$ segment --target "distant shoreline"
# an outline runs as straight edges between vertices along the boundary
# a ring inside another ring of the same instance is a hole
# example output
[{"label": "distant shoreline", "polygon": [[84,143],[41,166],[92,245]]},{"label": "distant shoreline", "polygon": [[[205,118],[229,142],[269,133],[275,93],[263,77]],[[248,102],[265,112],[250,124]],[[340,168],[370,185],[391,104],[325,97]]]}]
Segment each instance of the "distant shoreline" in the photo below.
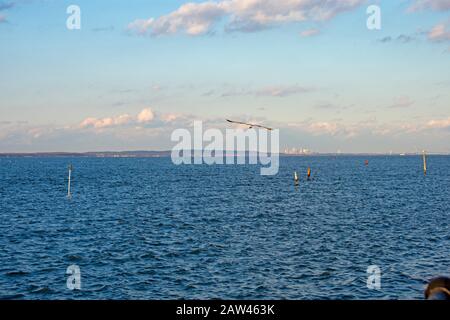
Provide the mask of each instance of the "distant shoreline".
[{"label": "distant shoreline", "polygon": [[[0,158],[10,158],[17,157],[30,158],[35,157],[46,158],[44,157],[53,158],[75,157],[86,158],[154,158],[171,157],[171,151],[121,151],[117,152],[111,151],[105,151],[103,152],[43,152],[21,153],[0,153]],[[395,153],[339,153],[321,153],[299,154],[292,154],[280,153],[279,155],[283,157],[300,157],[323,156],[330,156],[334,157],[343,156],[418,156],[422,153],[407,153],[403,154]],[[450,154],[442,153],[430,153],[427,155],[437,155],[446,156]],[[231,156],[231,154],[226,155],[224,156]]]}]

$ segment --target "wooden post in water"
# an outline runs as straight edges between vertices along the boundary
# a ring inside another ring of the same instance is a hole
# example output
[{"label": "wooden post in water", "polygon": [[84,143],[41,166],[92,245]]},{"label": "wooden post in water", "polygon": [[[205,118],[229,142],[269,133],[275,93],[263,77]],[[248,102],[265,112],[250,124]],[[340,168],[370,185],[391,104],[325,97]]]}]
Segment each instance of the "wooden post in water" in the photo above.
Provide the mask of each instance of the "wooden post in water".
[{"label": "wooden post in water", "polygon": [[427,168],[426,157],[426,153],[424,149],[423,152],[423,165],[424,175],[428,174],[427,173]]},{"label": "wooden post in water", "polygon": [[71,173],[73,168],[71,163],[69,166],[68,184],[68,192],[67,197],[70,198],[71,198]]},{"label": "wooden post in water", "polygon": [[298,186],[299,184],[299,177],[298,179],[297,170],[296,172],[295,170],[294,175],[295,186]]}]

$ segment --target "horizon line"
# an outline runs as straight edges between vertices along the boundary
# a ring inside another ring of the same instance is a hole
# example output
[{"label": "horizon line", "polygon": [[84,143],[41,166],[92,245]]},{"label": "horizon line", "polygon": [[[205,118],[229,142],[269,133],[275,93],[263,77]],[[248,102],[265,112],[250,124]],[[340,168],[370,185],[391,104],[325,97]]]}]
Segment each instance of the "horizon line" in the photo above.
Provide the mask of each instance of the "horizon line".
[{"label": "horizon line", "polygon": [[[48,151],[28,152],[0,152],[0,157],[23,157],[30,156],[28,157],[37,156],[59,157],[68,156],[96,156],[111,157],[115,155],[125,155],[139,157],[139,154],[151,154],[154,156],[169,156],[173,152],[170,150],[143,150],[121,151],[85,151],[81,152],[63,151],[54,151],[46,152]],[[422,152],[338,152],[321,152],[299,153],[295,153],[277,152],[276,154],[293,157],[298,156],[343,156],[347,155],[388,156],[413,156],[422,155]],[[265,153],[267,152],[250,151],[246,150],[242,151],[230,150],[217,150],[220,152],[229,153],[233,153],[233,156],[240,153]],[[427,152],[426,155],[450,155],[450,152]],[[204,151],[202,150],[190,149],[191,152],[200,151]]]}]

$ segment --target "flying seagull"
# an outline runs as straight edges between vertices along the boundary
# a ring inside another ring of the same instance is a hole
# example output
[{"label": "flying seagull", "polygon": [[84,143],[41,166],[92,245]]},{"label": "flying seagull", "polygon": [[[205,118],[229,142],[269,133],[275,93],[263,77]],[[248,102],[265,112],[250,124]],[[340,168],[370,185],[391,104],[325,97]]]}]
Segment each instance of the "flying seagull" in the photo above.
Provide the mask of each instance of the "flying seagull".
[{"label": "flying seagull", "polygon": [[237,124],[245,125],[249,127],[248,129],[257,128],[261,128],[271,131],[274,129],[267,127],[263,126],[254,124],[241,122],[235,121],[230,120],[226,119],[227,122]]}]

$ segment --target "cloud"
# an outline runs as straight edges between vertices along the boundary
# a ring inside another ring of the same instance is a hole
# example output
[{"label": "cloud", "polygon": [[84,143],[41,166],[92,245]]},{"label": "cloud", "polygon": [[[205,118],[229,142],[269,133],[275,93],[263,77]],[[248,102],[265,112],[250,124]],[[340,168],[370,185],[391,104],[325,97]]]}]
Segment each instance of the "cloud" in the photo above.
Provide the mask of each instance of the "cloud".
[{"label": "cloud", "polygon": [[338,108],[337,106],[333,104],[328,102],[323,102],[325,103],[320,103],[315,105],[315,108],[320,109],[333,109]]},{"label": "cloud", "polygon": [[447,29],[447,25],[443,23],[442,23],[433,27],[428,33],[428,39],[431,41],[435,42],[439,42],[450,41],[450,31],[448,30]]},{"label": "cloud", "polygon": [[385,37],[384,37],[378,40],[378,42],[384,43],[388,43],[393,41],[393,38],[391,36],[387,36]]},{"label": "cloud", "polygon": [[84,120],[80,123],[78,127],[84,129],[92,128],[97,129],[103,129],[123,126],[134,125],[138,125],[147,124],[151,122],[156,118],[151,108],[144,108],[138,115],[134,117],[128,114],[119,115],[119,116],[101,118],[89,117]]},{"label": "cloud", "polygon": [[320,30],[316,29],[307,29],[309,30],[305,30],[300,33],[301,37],[310,37],[315,36],[320,34]]},{"label": "cloud", "polygon": [[328,134],[335,135],[342,131],[343,127],[342,129],[337,123],[325,122],[314,122],[309,125],[306,129],[310,132],[316,134]]},{"label": "cloud", "polygon": [[441,11],[446,11],[450,10],[450,0],[416,0],[408,9],[409,12],[414,12],[426,10]]},{"label": "cloud", "polygon": [[140,123],[147,123],[153,120],[154,119],[154,115],[153,111],[149,108],[145,108],[147,109],[144,109],[139,113],[137,117],[137,121]]},{"label": "cloud", "polygon": [[344,106],[329,102],[323,101],[325,102],[320,102],[315,105],[314,108],[318,109],[329,110],[341,110],[350,108],[353,105],[348,105]]},{"label": "cloud", "polygon": [[446,118],[448,119],[432,120],[430,120],[426,125],[427,128],[434,129],[450,129],[450,117]]},{"label": "cloud", "polygon": [[128,29],[135,31],[140,34],[146,34],[150,29],[152,35],[173,34],[182,30],[189,35],[196,35],[203,34],[209,31],[211,27],[216,21],[216,20],[225,15],[225,12],[221,4],[210,2],[205,2],[203,3],[188,3],[183,5],[175,11],[165,16],[156,19],[152,18],[145,20],[137,20],[129,24]]},{"label": "cloud", "polygon": [[448,22],[446,23],[442,23],[435,25],[432,29],[427,31],[425,30],[419,31],[411,35],[401,34],[396,37],[388,36],[382,38],[376,41],[382,43],[395,43],[406,44],[415,41],[419,39],[423,39],[424,37],[429,41],[437,43],[449,41],[450,39],[450,30],[448,30]]},{"label": "cloud", "polygon": [[412,105],[414,102],[412,99],[407,96],[401,96],[394,98],[393,104],[388,107],[390,108],[406,108]]},{"label": "cloud", "polygon": [[402,34],[403,35],[399,35],[396,40],[399,42],[404,43],[408,43],[414,40],[415,40],[415,38],[411,36]]},{"label": "cloud", "polygon": [[258,96],[284,97],[297,94],[303,93],[307,93],[313,91],[313,90],[314,89],[301,86],[295,85],[293,86],[276,86],[266,87],[256,91],[255,94]]},{"label": "cloud", "polygon": [[233,90],[223,93],[222,97],[240,96],[244,96],[246,95],[250,96],[263,97],[285,97],[298,94],[307,93],[314,91],[315,89],[311,87],[307,87],[296,85],[289,86],[268,86],[257,89],[245,90]]},{"label": "cloud", "polygon": [[94,129],[98,131],[105,131],[102,129],[109,129],[132,128],[138,129],[147,128],[156,128],[164,126],[168,124],[175,125],[176,123],[181,124],[185,124],[188,119],[193,119],[193,117],[184,114],[170,113],[156,113],[150,108],[145,108],[138,113],[137,115],[133,116],[126,114],[101,118],[89,117],[80,122],[74,129]]},{"label": "cloud", "polygon": [[173,122],[183,116],[178,114],[172,113],[167,113],[169,114],[164,114],[160,117],[162,121],[167,122]]},{"label": "cloud", "polygon": [[408,35],[402,34],[396,37],[388,36],[387,36],[378,40],[378,42],[382,43],[386,43],[395,42],[405,44],[405,43],[409,43],[417,39],[415,38],[417,37]]},{"label": "cloud", "polygon": [[6,23],[7,21],[6,16],[2,14],[0,14],[0,23]]},{"label": "cloud", "polygon": [[143,35],[151,35],[155,36],[182,33],[193,36],[205,34],[212,32],[215,25],[225,18],[224,30],[228,32],[238,31],[243,32],[253,32],[291,22],[318,21],[330,20],[339,14],[353,9],[359,6],[365,0],[329,0],[325,1],[307,0],[223,0],[216,2],[208,1],[197,3],[187,3],[170,13],[157,18],[139,19],[132,22],[128,25],[128,30]]},{"label": "cloud", "polygon": [[380,133],[383,131],[393,133],[394,131],[392,126],[381,124],[377,124],[376,119],[362,120],[364,121],[349,122],[342,119],[326,120],[309,119],[307,120],[295,123],[290,123],[283,127],[296,130],[301,134],[301,133],[310,135],[312,137],[321,137],[336,141],[336,139],[348,141],[360,138],[366,135],[376,136],[380,137],[387,133]]},{"label": "cloud", "polygon": [[[204,129],[215,128],[222,130],[230,127],[221,116],[212,118],[187,114],[163,113],[154,113],[154,119],[144,125],[138,122],[138,113],[135,117],[127,115],[106,117],[101,119],[87,118],[80,124],[60,126],[52,125],[37,125],[8,121],[2,121],[0,127],[0,151],[5,152],[79,151],[158,150],[169,150],[175,144],[169,139],[173,130],[180,128],[192,128],[193,120],[203,120]],[[386,152],[396,148],[402,152],[408,150],[409,146],[416,144],[427,146],[430,150],[449,152],[447,140],[450,136],[450,117],[413,123],[406,121],[380,123],[374,118],[353,122],[342,119],[312,119],[288,122],[269,120],[265,118],[240,114],[228,116],[234,119],[263,124],[280,129],[282,133],[281,140],[282,145],[295,145],[307,143],[307,147],[316,151],[329,152],[344,147],[343,151],[362,152]]]},{"label": "cloud", "polygon": [[83,128],[88,128],[92,127],[97,129],[101,129],[111,127],[123,125],[128,124],[132,121],[132,117],[128,114],[124,114],[116,117],[111,117],[99,119],[91,117],[87,118],[80,123],[80,127]]},{"label": "cloud", "polygon": [[279,124],[285,129],[294,129],[300,132],[298,134],[305,133],[309,134],[315,137],[326,137],[344,139],[348,141],[355,139],[360,139],[364,137],[375,137],[379,140],[383,140],[401,137],[405,137],[415,135],[422,137],[430,132],[434,129],[444,129],[444,132],[450,132],[450,117],[446,119],[432,120],[424,123],[394,122],[379,123],[376,119],[370,119],[353,122],[347,122],[341,119],[333,120],[306,120],[301,122],[284,124]]}]

